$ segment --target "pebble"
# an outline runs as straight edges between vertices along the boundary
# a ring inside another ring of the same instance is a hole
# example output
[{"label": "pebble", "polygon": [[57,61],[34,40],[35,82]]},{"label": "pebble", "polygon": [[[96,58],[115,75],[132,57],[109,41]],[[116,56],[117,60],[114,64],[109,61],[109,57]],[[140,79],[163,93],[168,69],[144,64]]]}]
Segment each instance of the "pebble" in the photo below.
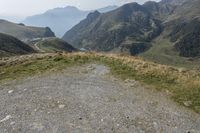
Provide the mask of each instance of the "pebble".
[{"label": "pebble", "polygon": [[58,106],[60,109],[64,108],[65,106],[66,105],[62,104]]},{"label": "pebble", "polygon": [[10,124],[10,125],[14,125],[15,123],[13,120]]},{"label": "pebble", "polygon": [[1,123],[10,119],[11,117],[11,115],[7,115],[6,117],[1,120],[0,119],[0,123]]},{"label": "pebble", "polygon": [[9,94],[14,92],[12,91],[14,90],[9,90],[8,92]]},{"label": "pebble", "polygon": [[187,107],[191,106],[192,104],[192,102],[190,101],[186,101],[182,103]]}]

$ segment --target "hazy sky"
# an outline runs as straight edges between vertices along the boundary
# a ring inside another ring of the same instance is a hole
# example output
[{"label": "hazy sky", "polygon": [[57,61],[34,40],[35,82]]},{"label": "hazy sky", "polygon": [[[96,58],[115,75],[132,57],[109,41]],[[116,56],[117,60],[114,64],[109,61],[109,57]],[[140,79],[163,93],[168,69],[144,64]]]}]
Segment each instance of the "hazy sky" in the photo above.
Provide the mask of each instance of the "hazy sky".
[{"label": "hazy sky", "polygon": [[125,3],[132,2],[144,3],[144,2],[148,0],[0,0],[0,16],[12,16],[23,17],[44,12],[49,9],[51,9],[57,7],[63,7],[71,5],[71,6],[75,6],[81,9],[87,10],[91,9],[95,9],[106,6],[111,5],[121,5]]}]

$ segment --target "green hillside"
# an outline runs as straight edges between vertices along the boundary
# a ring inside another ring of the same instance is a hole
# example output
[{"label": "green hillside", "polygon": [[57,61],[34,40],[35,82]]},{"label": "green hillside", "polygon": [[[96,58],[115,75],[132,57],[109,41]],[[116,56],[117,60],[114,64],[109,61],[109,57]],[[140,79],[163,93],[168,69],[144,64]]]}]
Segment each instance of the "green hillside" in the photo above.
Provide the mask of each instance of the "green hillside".
[{"label": "green hillside", "polygon": [[2,33],[10,35],[19,39],[23,41],[29,40],[35,38],[49,37],[53,37],[55,36],[53,32],[52,32],[50,28],[46,27],[47,28],[40,27],[36,27],[26,26],[22,24],[18,24],[14,23],[4,20],[0,20],[0,33]]},{"label": "green hillside", "polygon": [[143,57],[157,62],[164,63],[172,65],[185,66],[199,66],[197,65],[200,61],[197,59],[200,55],[200,38],[199,40],[200,32],[200,8],[200,0],[162,0],[161,2],[157,2],[149,1],[142,5],[135,3],[131,3],[124,5],[113,11],[106,13],[102,14],[97,11],[89,14],[87,18],[74,27],[63,36],[63,39],[71,44],[75,47],[80,48],[84,48],[99,51],[113,52],[114,51],[120,52],[132,55],[138,55]]},{"label": "green hillside", "polygon": [[4,34],[0,33],[0,57],[8,56],[17,55],[25,54],[34,53],[35,51],[34,49],[24,43],[17,39],[11,36]]},{"label": "green hillside", "polygon": [[51,38],[45,38],[40,40],[36,42],[34,42],[31,44],[33,48],[34,47],[37,51],[42,52],[71,52],[76,51],[76,49],[66,42],[58,38],[54,38],[55,37]]}]

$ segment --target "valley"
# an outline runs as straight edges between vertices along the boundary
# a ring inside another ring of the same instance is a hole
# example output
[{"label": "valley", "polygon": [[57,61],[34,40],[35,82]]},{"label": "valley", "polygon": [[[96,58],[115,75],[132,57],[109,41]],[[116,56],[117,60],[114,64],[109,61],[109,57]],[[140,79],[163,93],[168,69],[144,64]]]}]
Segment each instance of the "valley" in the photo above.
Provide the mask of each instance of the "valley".
[{"label": "valley", "polygon": [[[87,0],[76,0],[80,2],[75,4],[71,0],[40,2],[30,0],[28,3],[18,1],[15,7],[9,8],[13,13],[18,12],[27,16],[22,22],[11,22],[0,18],[0,133],[95,133],[200,133],[200,8],[200,0],[169,0],[136,2],[120,1],[115,2],[107,0],[103,2]],[[30,9],[23,5],[30,3],[32,4]],[[14,10],[20,2],[20,10]],[[2,8],[0,15],[6,16]],[[9,6],[5,6],[5,11],[8,7]]]}]

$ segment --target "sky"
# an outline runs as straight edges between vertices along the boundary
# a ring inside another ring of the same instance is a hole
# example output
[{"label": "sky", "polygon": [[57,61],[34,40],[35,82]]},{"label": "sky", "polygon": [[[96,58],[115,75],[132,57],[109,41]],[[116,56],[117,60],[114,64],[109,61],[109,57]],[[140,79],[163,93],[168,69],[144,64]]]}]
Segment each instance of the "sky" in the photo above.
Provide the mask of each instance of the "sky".
[{"label": "sky", "polygon": [[103,7],[110,5],[122,5],[126,3],[135,2],[137,2],[141,4],[148,0],[0,0],[0,17],[8,17],[6,18],[12,17],[13,19],[17,18],[19,19],[29,16],[42,13],[49,9],[56,8],[56,7],[75,6],[83,10],[88,10],[95,9]]}]

